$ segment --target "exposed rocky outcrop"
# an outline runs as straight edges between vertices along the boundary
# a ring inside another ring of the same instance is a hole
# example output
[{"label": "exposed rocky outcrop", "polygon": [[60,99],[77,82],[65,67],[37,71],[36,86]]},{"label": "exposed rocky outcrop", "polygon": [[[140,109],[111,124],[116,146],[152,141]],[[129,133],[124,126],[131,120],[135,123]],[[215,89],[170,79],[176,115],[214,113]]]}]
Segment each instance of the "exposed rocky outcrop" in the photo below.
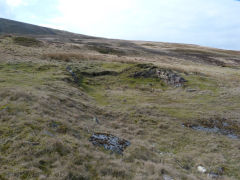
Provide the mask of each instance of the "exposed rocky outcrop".
[{"label": "exposed rocky outcrop", "polygon": [[172,86],[179,87],[183,86],[185,82],[188,82],[176,72],[170,69],[168,69],[160,68],[151,64],[139,64],[133,67],[129,68],[128,68],[120,72],[119,72],[108,70],[103,69],[94,71],[89,71],[81,70],[77,68],[73,68],[69,66],[65,69],[72,75],[74,82],[79,84],[84,76],[92,77],[109,75],[110,76],[115,76],[120,75],[126,73],[130,73],[130,77],[139,78],[155,78],[159,79]]},{"label": "exposed rocky outcrop", "polygon": [[125,149],[130,145],[130,142],[124,139],[122,139],[113,135],[104,133],[95,133],[90,137],[89,141],[92,142],[93,145],[102,146],[107,150],[109,150],[116,153],[121,154],[122,154]]},{"label": "exposed rocky outcrop", "polygon": [[140,77],[147,78],[158,78],[164,81],[168,84],[177,87],[183,86],[185,82],[188,82],[185,79],[172,70],[168,69],[159,68],[156,66],[149,64],[139,64],[138,67],[139,67],[143,70],[135,72],[133,76],[135,78],[142,78]]}]

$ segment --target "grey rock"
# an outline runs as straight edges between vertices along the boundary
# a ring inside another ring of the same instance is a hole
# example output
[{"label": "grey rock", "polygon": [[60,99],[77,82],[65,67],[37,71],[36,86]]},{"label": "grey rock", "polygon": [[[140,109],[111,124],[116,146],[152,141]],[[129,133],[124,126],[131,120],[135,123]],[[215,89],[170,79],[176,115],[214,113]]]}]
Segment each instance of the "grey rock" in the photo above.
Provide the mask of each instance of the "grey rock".
[{"label": "grey rock", "polygon": [[208,173],[207,177],[208,175],[208,178],[214,179],[218,179],[221,178],[222,174],[223,176],[224,171],[224,167],[222,167],[218,168],[219,169],[215,172],[212,172]]},{"label": "grey rock", "polygon": [[100,122],[98,118],[96,117],[94,117],[93,120],[95,122],[98,124],[100,124]]},{"label": "grey rock", "polygon": [[153,65],[145,64],[141,64],[137,66],[143,69],[142,71],[135,72],[133,76],[135,78],[141,78],[139,77],[148,78],[158,78],[162,80],[167,83],[167,84],[172,85],[176,87],[180,87],[184,85],[185,82],[187,82],[185,79],[173,71],[169,69],[167,69],[159,68]]},{"label": "grey rock", "polygon": [[207,172],[207,169],[204,167],[200,165],[197,167],[198,172],[205,173]]},{"label": "grey rock", "polygon": [[90,137],[89,141],[92,142],[93,145],[99,146],[103,146],[106,150],[110,150],[111,151],[119,154],[123,154],[123,152],[131,143],[128,141],[124,139],[122,139],[113,135],[104,133],[95,133]]},{"label": "grey rock", "polygon": [[66,69],[71,75],[75,83],[79,84],[81,81],[81,80],[69,65]]},{"label": "grey rock", "polygon": [[220,175],[219,175],[215,173],[211,173],[213,172],[209,173],[207,176],[209,177],[207,178],[216,179],[220,178]]},{"label": "grey rock", "polygon": [[163,175],[163,180],[174,180],[171,176],[167,175]]}]

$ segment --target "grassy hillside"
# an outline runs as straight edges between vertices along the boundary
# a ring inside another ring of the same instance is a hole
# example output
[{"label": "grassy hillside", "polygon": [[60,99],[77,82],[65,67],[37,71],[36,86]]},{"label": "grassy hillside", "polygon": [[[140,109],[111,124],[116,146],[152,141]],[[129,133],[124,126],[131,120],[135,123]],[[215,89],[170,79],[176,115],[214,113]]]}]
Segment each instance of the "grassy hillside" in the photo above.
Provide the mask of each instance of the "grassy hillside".
[{"label": "grassy hillside", "polygon": [[[55,39],[39,38],[34,40],[23,37],[17,42],[15,37],[0,36],[0,125],[0,179],[143,179],[204,179],[212,179],[216,178],[229,180],[240,179],[240,157],[239,153],[240,147],[240,89],[239,52],[214,49],[187,45],[144,42],[133,42],[98,39]],[[110,134],[126,140],[131,143],[124,151],[122,155],[93,144],[89,140],[94,133],[101,133]],[[182,84],[170,83],[173,77],[186,79]],[[207,172],[203,173],[198,171],[198,165],[206,168]],[[156,76],[155,70],[165,75]]]}]

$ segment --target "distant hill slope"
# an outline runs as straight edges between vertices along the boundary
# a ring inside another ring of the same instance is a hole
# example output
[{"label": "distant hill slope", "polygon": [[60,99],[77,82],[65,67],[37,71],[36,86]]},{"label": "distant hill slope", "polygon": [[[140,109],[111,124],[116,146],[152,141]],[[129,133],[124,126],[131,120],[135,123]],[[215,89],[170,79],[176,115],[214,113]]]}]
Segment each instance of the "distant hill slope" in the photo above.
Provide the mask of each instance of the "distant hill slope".
[{"label": "distant hill slope", "polygon": [[60,31],[49,28],[39,26],[25,23],[20,22],[6,19],[0,18],[0,34],[7,34],[11,33],[16,34],[21,34],[28,35],[26,34],[37,35],[55,35],[59,33]]},{"label": "distant hill slope", "polygon": [[0,35],[3,34],[13,34],[17,35],[24,36],[24,35],[29,36],[29,35],[37,38],[43,37],[48,38],[57,38],[59,41],[66,42],[73,38],[90,39],[102,39],[100,38],[94,37],[80,34],[76,34],[71,32],[55,29],[39,26],[22,22],[1,18],[0,19]]},{"label": "distant hill slope", "polygon": [[204,64],[208,64],[220,66],[239,66],[240,62],[240,52],[236,51],[224,50],[188,44],[169,43],[157,42],[135,41],[122,40],[118,39],[111,39],[96,37],[73,33],[65,31],[43,27],[26,23],[11,20],[0,18],[0,34],[14,34],[20,36],[30,36],[35,38],[41,41],[52,43],[62,43],[60,44],[70,43],[76,46],[78,50],[80,46],[83,49],[92,51],[97,52],[101,54],[110,54],[120,56],[137,56],[142,58],[145,57],[155,57],[179,59],[185,61]]}]

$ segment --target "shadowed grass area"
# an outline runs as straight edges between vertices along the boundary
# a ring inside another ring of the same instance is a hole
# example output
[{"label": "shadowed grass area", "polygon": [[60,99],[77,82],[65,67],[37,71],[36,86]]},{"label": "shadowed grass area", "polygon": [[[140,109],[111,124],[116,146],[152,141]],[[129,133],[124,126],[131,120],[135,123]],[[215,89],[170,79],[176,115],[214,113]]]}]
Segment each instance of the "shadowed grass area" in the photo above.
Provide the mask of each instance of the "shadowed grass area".
[{"label": "shadowed grass area", "polygon": [[126,54],[123,50],[115,48],[109,47],[110,46],[96,45],[88,45],[87,48],[98,52],[102,54],[111,54],[121,56],[126,55]]},{"label": "shadowed grass area", "polygon": [[33,47],[38,47],[42,46],[42,42],[34,38],[28,37],[15,37],[13,38],[14,42],[15,43],[22,46]]}]

